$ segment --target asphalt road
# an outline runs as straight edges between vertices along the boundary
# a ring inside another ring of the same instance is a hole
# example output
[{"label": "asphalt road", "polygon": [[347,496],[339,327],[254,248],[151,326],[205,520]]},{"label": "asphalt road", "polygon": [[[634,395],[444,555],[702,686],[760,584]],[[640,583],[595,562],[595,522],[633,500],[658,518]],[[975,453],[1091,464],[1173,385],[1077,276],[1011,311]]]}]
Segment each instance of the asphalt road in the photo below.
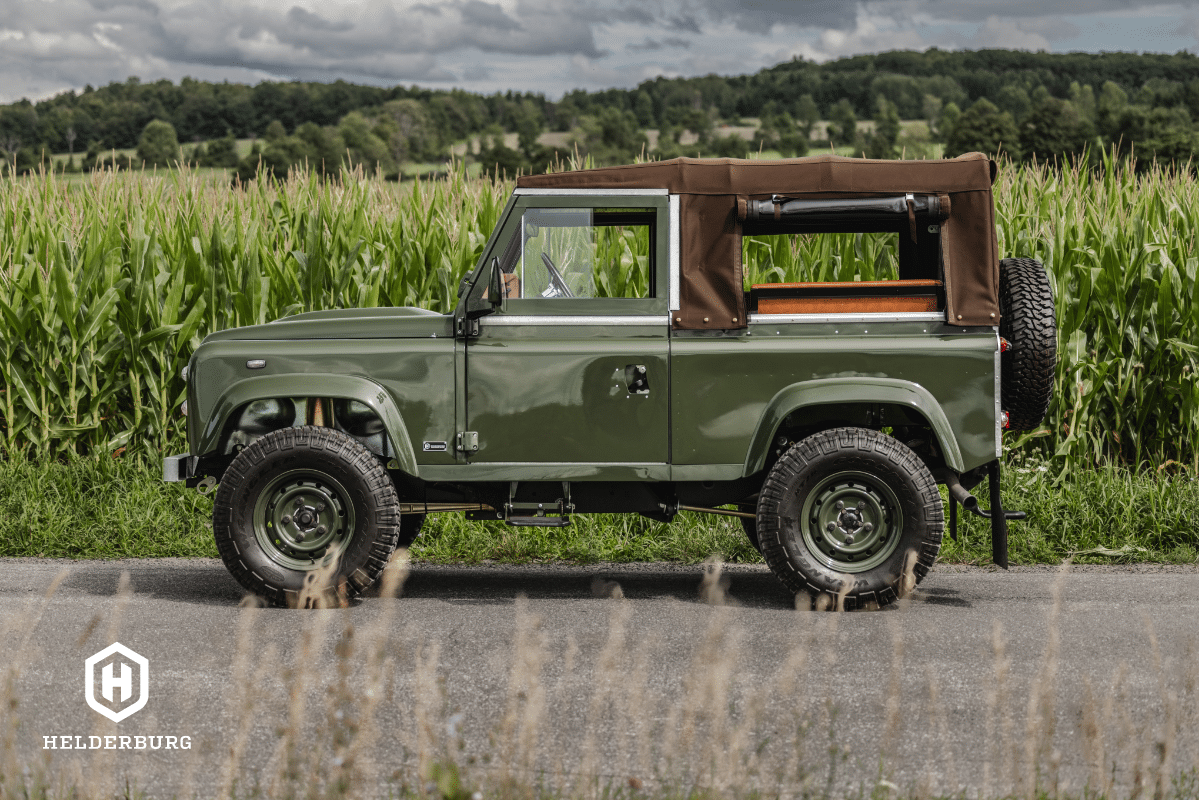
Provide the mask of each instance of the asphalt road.
[{"label": "asphalt road", "polygon": [[[605,784],[697,781],[722,786],[872,786],[881,778],[900,786],[996,794],[1036,775],[1077,789],[1111,774],[1126,784],[1166,755],[1170,772],[1195,764],[1199,726],[1194,695],[1199,678],[1199,568],[1155,566],[991,569],[938,566],[911,600],[881,612],[802,613],[764,567],[726,569],[726,589],[704,578],[703,567],[660,565],[413,567],[399,600],[368,597],[346,610],[310,611],[246,608],[242,593],[217,560],[88,561],[0,560],[0,611],[6,667],[14,673],[0,743],[0,765],[14,758],[30,777],[100,788],[129,782],[150,794],[212,794],[231,783],[282,792],[284,784],[347,780],[358,787],[417,785],[422,764],[454,760],[472,783],[538,774],[549,784],[593,773]],[[147,705],[118,724],[103,718],[85,703],[84,660],[117,640],[149,660]],[[117,749],[47,750],[45,738],[109,736],[189,736],[190,750]]]}]

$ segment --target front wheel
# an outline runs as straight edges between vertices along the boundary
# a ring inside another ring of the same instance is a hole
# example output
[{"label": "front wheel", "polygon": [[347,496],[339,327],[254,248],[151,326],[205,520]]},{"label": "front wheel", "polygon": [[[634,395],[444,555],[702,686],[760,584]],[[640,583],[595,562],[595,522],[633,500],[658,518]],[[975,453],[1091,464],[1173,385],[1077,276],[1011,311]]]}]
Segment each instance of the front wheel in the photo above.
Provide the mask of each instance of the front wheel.
[{"label": "front wheel", "polygon": [[760,548],[769,567],[792,592],[807,592],[814,603],[821,595],[844,596],[845,609],[890,604],[904,593],[927,574],[938,554],[944,527],[943,505],[933,477],[918,455],[896,439],[870,429],[839,428],[812,435],[791,447],[770,470],[759,499],[756,522]]},{"label": "front wheel", "polygon": [[381,573],[396,545],[401,525],[395,488],[385,469],[370,451],[345,433],[327,428],[309,426],[272,431],[245,448],[227,468],[215,498],[213,524],[218,550],[230,573],[249,591],[276,605],[296,606],[303,604],[329,605],[343,603],[372,585]]}]

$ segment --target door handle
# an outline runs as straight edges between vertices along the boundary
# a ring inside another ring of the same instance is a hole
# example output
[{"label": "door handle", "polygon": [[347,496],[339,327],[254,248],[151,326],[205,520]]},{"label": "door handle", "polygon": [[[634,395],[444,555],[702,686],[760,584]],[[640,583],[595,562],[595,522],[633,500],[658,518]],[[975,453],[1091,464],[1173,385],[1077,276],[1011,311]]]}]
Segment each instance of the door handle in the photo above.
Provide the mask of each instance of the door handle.
[{"label": "door handle", "polygon": [[643,365],[636,365],[630,364],[625,367],[625,381],[627,390],[629,394],[649,395],[650,391],[647,368]]}]

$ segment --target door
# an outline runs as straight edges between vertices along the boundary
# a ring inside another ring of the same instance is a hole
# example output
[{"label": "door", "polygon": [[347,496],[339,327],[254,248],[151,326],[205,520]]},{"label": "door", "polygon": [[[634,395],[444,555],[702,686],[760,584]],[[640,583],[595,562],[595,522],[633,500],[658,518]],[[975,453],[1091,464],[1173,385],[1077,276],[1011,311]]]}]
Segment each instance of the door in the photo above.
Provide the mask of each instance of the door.
[{"label": "door", "polygon": [[669,323],[665,297],[658,297],[663,258],[666,197],[649,195],[605,197],[527,197],[519,200],[509,220],[507,235],[497,242],[505,295],[497,311],[480,319],[478,334],[466,342],[466,428],[478,434],[478,450],[467,455],[475,463],[568,464],[576,465],[665,464],[669,453]]}]

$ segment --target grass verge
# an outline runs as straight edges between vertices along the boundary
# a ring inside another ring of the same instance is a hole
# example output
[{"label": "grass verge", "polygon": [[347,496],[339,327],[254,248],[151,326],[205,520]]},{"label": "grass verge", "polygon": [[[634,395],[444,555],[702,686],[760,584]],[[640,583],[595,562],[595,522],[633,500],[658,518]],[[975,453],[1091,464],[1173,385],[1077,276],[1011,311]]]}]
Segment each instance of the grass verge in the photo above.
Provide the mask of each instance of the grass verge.
[{"label": "grass verge", "polygon": [[[212,499],[176,484],[162,484],[158,466],[136,458],[76,458],[67,462],[14,460],[0,461],[0,556],[90,558],[155,557],[216,557],[210,526]],[[1010,524],[1012,563],[1057,563],[1072,555],[1078,563],[1146,562],[1189,563],[1199,560],[1199,484],[1193,476],[1137,472],[1115,466],[1076,473],[1056,481],[1046,464],[1016,459],[1004,473],[1004,505],[1028,512],[1028,520]],[[467,522],[461,514],[431,515],[411,555],[418,560],[440,563],[517,562],[699,562],[714,554],[731,563],[761,562],[735,518],[683,513],[669,526],[635,515],[577,515],[572,526],[563,529],[513,528],[501,523]],[[989,521],[961,514],[958,543],[946,536],[941,561],[979,564],[990,563]],[[987,506],[985,483],[973,490]]]}]

